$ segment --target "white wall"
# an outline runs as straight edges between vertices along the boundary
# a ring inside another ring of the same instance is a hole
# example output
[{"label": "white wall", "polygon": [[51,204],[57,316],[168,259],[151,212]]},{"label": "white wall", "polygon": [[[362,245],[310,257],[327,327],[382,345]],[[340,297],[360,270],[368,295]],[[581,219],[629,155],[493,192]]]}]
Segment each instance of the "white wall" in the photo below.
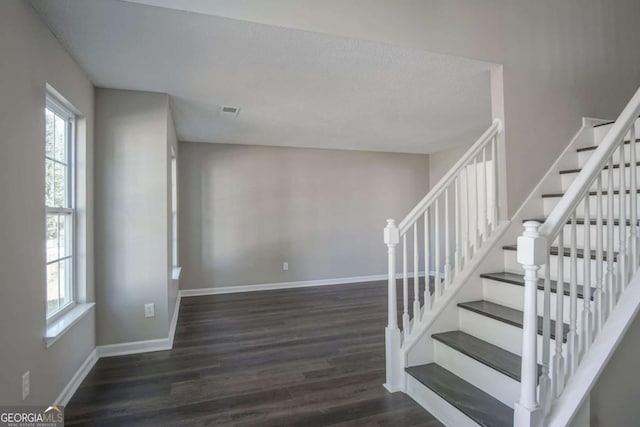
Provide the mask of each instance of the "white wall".
[{"label": "white wall", "polygon": [[[86,170],[85,183],[79,186],[79,225],[86,237],[79,242],[78,280],[86,286],[86,295],[80,295],[90,302],[94,299],[93,268],[93,179],[92,175],[93,149],[93,88],[85,73],[66,52],[27,3],[19,0],[0,1],[0,197],[0,243],[0,325],[0,403],[5,404],[51,404],[95,346],[94,314],[93,310],[47,350],[44,344],[46,291],[45,286],[45,255],[44,248],[45,226],[44,194],[45,190],[44,163],[44,115],[46,84],[50,84],[83,114],[79,128],[84,147],[78,151],[78,164]],[[25,402],[21,400],[21,375],[28,370],[31,378],[31,394]]]},{"label": "white wall", "polygon": [[[168,335],[171,277],[170,226],[171,189],[170,164],[168,96],[164,94],[98,88],[96,92],[95,174],[96,236],[95,244],[96,262],[97,342],[101,345],[164,338]],[[155,317],[145,319],[143,306],[147,303],[155,303]],[[175,135],[170,136],[175,143]]]},{"label": "white wall", "polygon": [[[429,175],[428,156],[386,153],[180,142],[180,253],[182,269],[181,289],[217,287],[338,278],[382,274],[386,272],[386,251],[381,237],[388,216],[403,217],[427,193]],[[289,271],[283,271],[282,264],[289,261]]]},{"label": "white wall", "polygon": [[[581,117],[615,118],[640,84],[640,50],[637,45],[640,38],[640,3],[636,0],[510,0],[398,0],[326,0],[321,2],[310,0],[287,0],[266,4],[262,0],[201,2],[197,0],[183,0],[179,7],[186,9],[197,7],[201,11],[250,21],[377,41],[503,64],[509,213],[513,214],[581,125]],[[155,3],[163,0],[141,0]]]}]

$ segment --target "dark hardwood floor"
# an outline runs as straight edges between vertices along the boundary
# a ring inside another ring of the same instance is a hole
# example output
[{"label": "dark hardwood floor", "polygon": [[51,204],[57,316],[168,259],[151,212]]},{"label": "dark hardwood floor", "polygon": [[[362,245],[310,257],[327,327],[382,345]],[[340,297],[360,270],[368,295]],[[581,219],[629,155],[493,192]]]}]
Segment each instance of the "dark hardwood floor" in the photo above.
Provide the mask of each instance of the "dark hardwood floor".
[{"label": "dark hardwood floor", "polygon": [[168,351],[100,359],[65,409],[66,425],[171,426],[175,425],[302,426],[348,425],[387,426],[438,426],[442,425],[403,393],[390,394],[381,386],[384,381],[384,329],[386,322],[386,282],[183,298],[173,350]]}]

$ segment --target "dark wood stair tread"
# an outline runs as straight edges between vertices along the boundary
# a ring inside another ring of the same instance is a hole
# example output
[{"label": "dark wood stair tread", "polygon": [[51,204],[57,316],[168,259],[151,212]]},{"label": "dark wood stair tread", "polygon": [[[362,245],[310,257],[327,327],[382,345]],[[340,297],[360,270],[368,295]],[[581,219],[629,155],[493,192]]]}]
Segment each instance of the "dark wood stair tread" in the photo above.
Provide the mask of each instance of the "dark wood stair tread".
[{"label": "dark wood stair tread", "polygon": [[[503,250],[513,251],[517,251],[517,245],[503,245]],[[568,247],[564,247],[562,256],[567,257],[571,257],[571,249]],[[554,246],[549,248],[551,255],[559,255],[559,248]],[[581,259],[584,258],[584,249],[578,248],[576,252],[576,256]],[[595,261],[596,258],[596,252],[593,248],[590,252],[590,258]],[[603,260],[608,260],[608,252],[603,250]],[[612,260],[615,262],[617,260],[618,252],[613,252],[613,256]]]},{"label": "dark wood stair tread", "polygon": [[[530,221],[535,221],[542,224],[546,221],[546,218],[531,218],[522,220],[523,223]],[[585,218],[576,218],[576,225],[585,225]],[[591,218],[588,225],[597,225],[597,219]],[[620,223],[620,219],[614,219],[613,224],[614,226],[618,226]],[[602,222],[603,226],[608,224],[608,220],[603,218]],[[631,225],[631,220],[626,220],[626,225],[629,226]],[[567,224],[571,224],[571,220],[567,220]]]},{"label": "dark wood stair tread", "polygon": [[[458,307],[477,313],[522,329],[523,323],[523,312],[518,310],[483,300],[461,303],[459,303]],[[550,335],[551,339],[555,339],[555,321],[551,319]],[[538,330],[538,334],[542,334],[542,329],[543,321],[542,317],[538,316],[537,326]],[[563,342],[566,342],[566,337],[569,330],[569,325],[563,323]]]},{"label": "dark wood stair tread", "polygon": [[[564,193],[546,193],[548,194],[544,194],[540,197],[545,198],[560,198],[564,196]],[[595,196],[599,193],[596,191],[590,191],[588,196]],[[620,194],[620,190],[614,190],[612,194],[616,195]],[[604,190],[603,189],[602,194],[603,196],[608,194],[608,191]],[[631,192],[628,188],[626,191],[625,189],[625,194],[630,194]],[[640,189],[636,189],[636,193],[640,194]]]},{"label": "dark wood stair tread", "polygon": [[[433,334],[432,338],[469,357],[519,382],[521,377],[521,357],[515,354],[461,331],[451,331],[443,333]],[[541,372],[541,365],[538,365],[539,375]]]},{"label": "dark wood stair tread", "polygon": [[490,427],[513,426],[513,409],[447,370],[432,362],[431,364],[409,367],[405,369],[407,373],[481,426]]},{"label": "dark wood stair tread", "polygon": [[[559,174],[567,174],[578,173],[583,169],[581,168],[576,168],[572,169],[568,169],[559,171]],[[619,169],[621,166],[621,164],[614,164],[612,169]],[[624,168],[632,166],[631,165],[630,161],[624,164]],[[608,165],[603,166],[603,170],[607,170],[609,169]],[[637,163],[636,161],[636,166],[640,166],[640,161],[638,161]]]},{"label": "dark wood stair tread", "polygon": [[[480,277],[492,280],[506,283],[524,287],[524,279],[523,274],[519,274],[507,272],[496,272],[494,273],[485,273],[480,275]],[[557,293],[557,281],[553,280],[550,280],[550,291],[553,293]],[[564,282],[563,294],[566,296],[570,296],[570,283]],[[577,285],[577,297],[583,300],[583,293],[584,289],[582,285]],[[544,278],[538,279],[537,289],[544,290]],[[592,286],[591,300],[593,300],[596,290]]]},{"label": "dark wood stair tread", "polygon": [[[591,151],[596,149],[599,146],[595,145],[594,146],[582,147],[575,150],[578,152]],[[624,144],[630,144],[630,140],[626,140],[625,139]],[[636,139],[635,142],[640,142],[640,139]]]}]

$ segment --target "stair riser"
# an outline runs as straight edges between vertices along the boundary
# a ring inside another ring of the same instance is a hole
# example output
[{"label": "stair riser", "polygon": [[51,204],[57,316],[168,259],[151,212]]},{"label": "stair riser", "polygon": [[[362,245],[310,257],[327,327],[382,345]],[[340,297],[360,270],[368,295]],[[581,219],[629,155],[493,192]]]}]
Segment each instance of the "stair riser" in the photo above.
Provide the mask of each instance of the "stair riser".
[{"label": "stair riser", "polygon": [[[524,287],[488,279],[483,279],[483,299],[498,304],[523,311],[524,307],[523,301],[524,297]],[[570,300],[569,296],[563,295],[563,323],[569,323],[570,317]],[[538,315],[542,316],[544,304],[544,291],[538,290],[537,295]],[[551,311],[551,319],[556,320],[556,308],[557,294],[551,293],[550,303]],[[581,318],[584,303],[584,299],[578,298],[577,305],[578,319]]]},{"label": "stair riser", "polygon": [[[561,187],[563,192],[566,191],[578,175],[578,173],[566,173],[561,175]],[[620,188],[620,180],[621,168],[613,168],[613,188],[616,189]],[[629,189],[631,188],[631,168],[623,167],[625,183],[624,188]],[[609,171],[604,169],[601,173],[602,183],[602,190],[605,191],[608,189],[609,177]],[[640,168],[635,168],[636,174],[636,188],[640,188]],[[597,181],[592,184],[591,189],[593,191],[597,191]]]},{"label": "stair riser", "polygon": [[[550,258],[550,278],[553,280],[558,280],[557,271],[558,260],[559,258],[563,260],[563,271],[564,281],[569,283],[571,278],[571,270],[570,272],[571,261],[571,257],[559,257],[553,254]],[[516,251],[510,251],[504,250],[505,263],[506,271],[522,274],[523,270],[521,265],[517,263],[517,258]],[[584,284],[584,264],[585,260],[581,258],[577,258],[576,262],[577,284],[582,285]],[[590,263],[591,272],[590,282],[592,286],[595,286],[597,281],[596,274],[596,261],[590,259],[586,261]],[[547,266],[542,266],[538,272],[538,277],[544,277]],[[614,261],[613,265],[614,271],[617,265]],[[603,275],[607,270],[603,268]]]},{"label": "stair riser", "polygon": [[[593,128],[594,136],[594,141],[597,146],[600,143],[613,126],[613,124],[609,124],[604,126],[598,126]],[[636,121],[636,135],[640,134],[640,119]]]},{"label": "stair riser", "polygon": [[446,425],[460,427],[476,427],[480,426],[452,405],[407,373],[407,393],[411,398],[425,409],[441,422]]},{"label": "stair riser", "polygon": [[[547,217],[560,200],[560,197],[543,197],[544,216]],[[590,215],[592,219],[596,217],[597,196],[589,196]],[[619,200],[620,194],[613,194],[614,208],[614,216],[617,220],[619,217]],[[625,210],[627,220],[630,216],[630,208],[631,194],[624,194]],[[576,214],[578,218],[584,218],[584,204],[582,203],[576,208]],[[607,218],[607,197],[603,195],[603,217]],[[636,195],[636,201],[640,211],[640,196]]]},{"label": "stair riser", "polygon": [[[465,309],[459,308],[459,316],[460,330],[504,349],[518,355],[522,355],[522,329],[503,322]],[[537,359],[539,363],[542,361],[542,335],[538,334],[537,355]],[[555,340],[551,340],[551,348],[555,348]],[[566,355],[566,344],[563,343],[563,350]]]},{"label": "stair riser", "polygon": [[[588,160],[590,156],[594,153],[595,150],[590,150],[588,151],[582,151],[578,152],[578,167],[582,168]],[[625,162],[629,162],[630,158],[630,144],[625,144]],[[620,163],[620,158],[619,151],[616,150],[613,156],[614,163]],[[636,154],[640,156],[640,145],[636,144]],[[636,135],[636,139],[640,138],[640,135]]]},{"label": "stair riser", "polygon": [[438,341],[434,340],[434,348],[435,362],[439,365],[499,400],[506,405],[512,407],[519,397],[520,389],[520,383],[482,363]]},{"label": "stair riser", "polygon": [[[576,239],[578,248],[585,248],[585,231],[589,230],[589,247],[595,251],[597,244],[597,233],[598,227],[595,225],[589,225],[587,226],[578,224],[576,227]],[[613,229],[613,243],[614,251],[619,251],[620,233],[620,228],[614,224]],[[570,242],[572,225],[567,225],[563,227],[564,247]],[[602,242],[602,247],[606,252],[608,241],[608,227],[603,225]],[[625,233],[629,235],[630,226],[625,226]],[[557,237],[553,242],[552,246],[558,246],[558,239]]]}]

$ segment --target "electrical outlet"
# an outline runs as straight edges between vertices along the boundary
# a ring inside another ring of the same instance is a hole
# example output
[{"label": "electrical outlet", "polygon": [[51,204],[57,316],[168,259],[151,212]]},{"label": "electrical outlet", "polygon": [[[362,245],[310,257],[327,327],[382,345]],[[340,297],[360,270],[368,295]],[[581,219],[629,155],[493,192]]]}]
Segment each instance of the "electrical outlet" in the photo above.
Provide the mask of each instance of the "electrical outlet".
[{"label": "electrical outlet", "polygon": [[24,400],[29,396],[30,392],[30,371],[28,371],[23,374],[22,379],[22,400]]},{"label": "electrical outlet", "polygon": [[284,262],[283,265],[283,271],[288,271],[289,269],[289,264],[288,262]]},{"label": "electrical outlet", "polygon": [[147,318],[154,317],[155,315],[155,308],[153,303],[149,303],[145,304],[145,317]]}]

